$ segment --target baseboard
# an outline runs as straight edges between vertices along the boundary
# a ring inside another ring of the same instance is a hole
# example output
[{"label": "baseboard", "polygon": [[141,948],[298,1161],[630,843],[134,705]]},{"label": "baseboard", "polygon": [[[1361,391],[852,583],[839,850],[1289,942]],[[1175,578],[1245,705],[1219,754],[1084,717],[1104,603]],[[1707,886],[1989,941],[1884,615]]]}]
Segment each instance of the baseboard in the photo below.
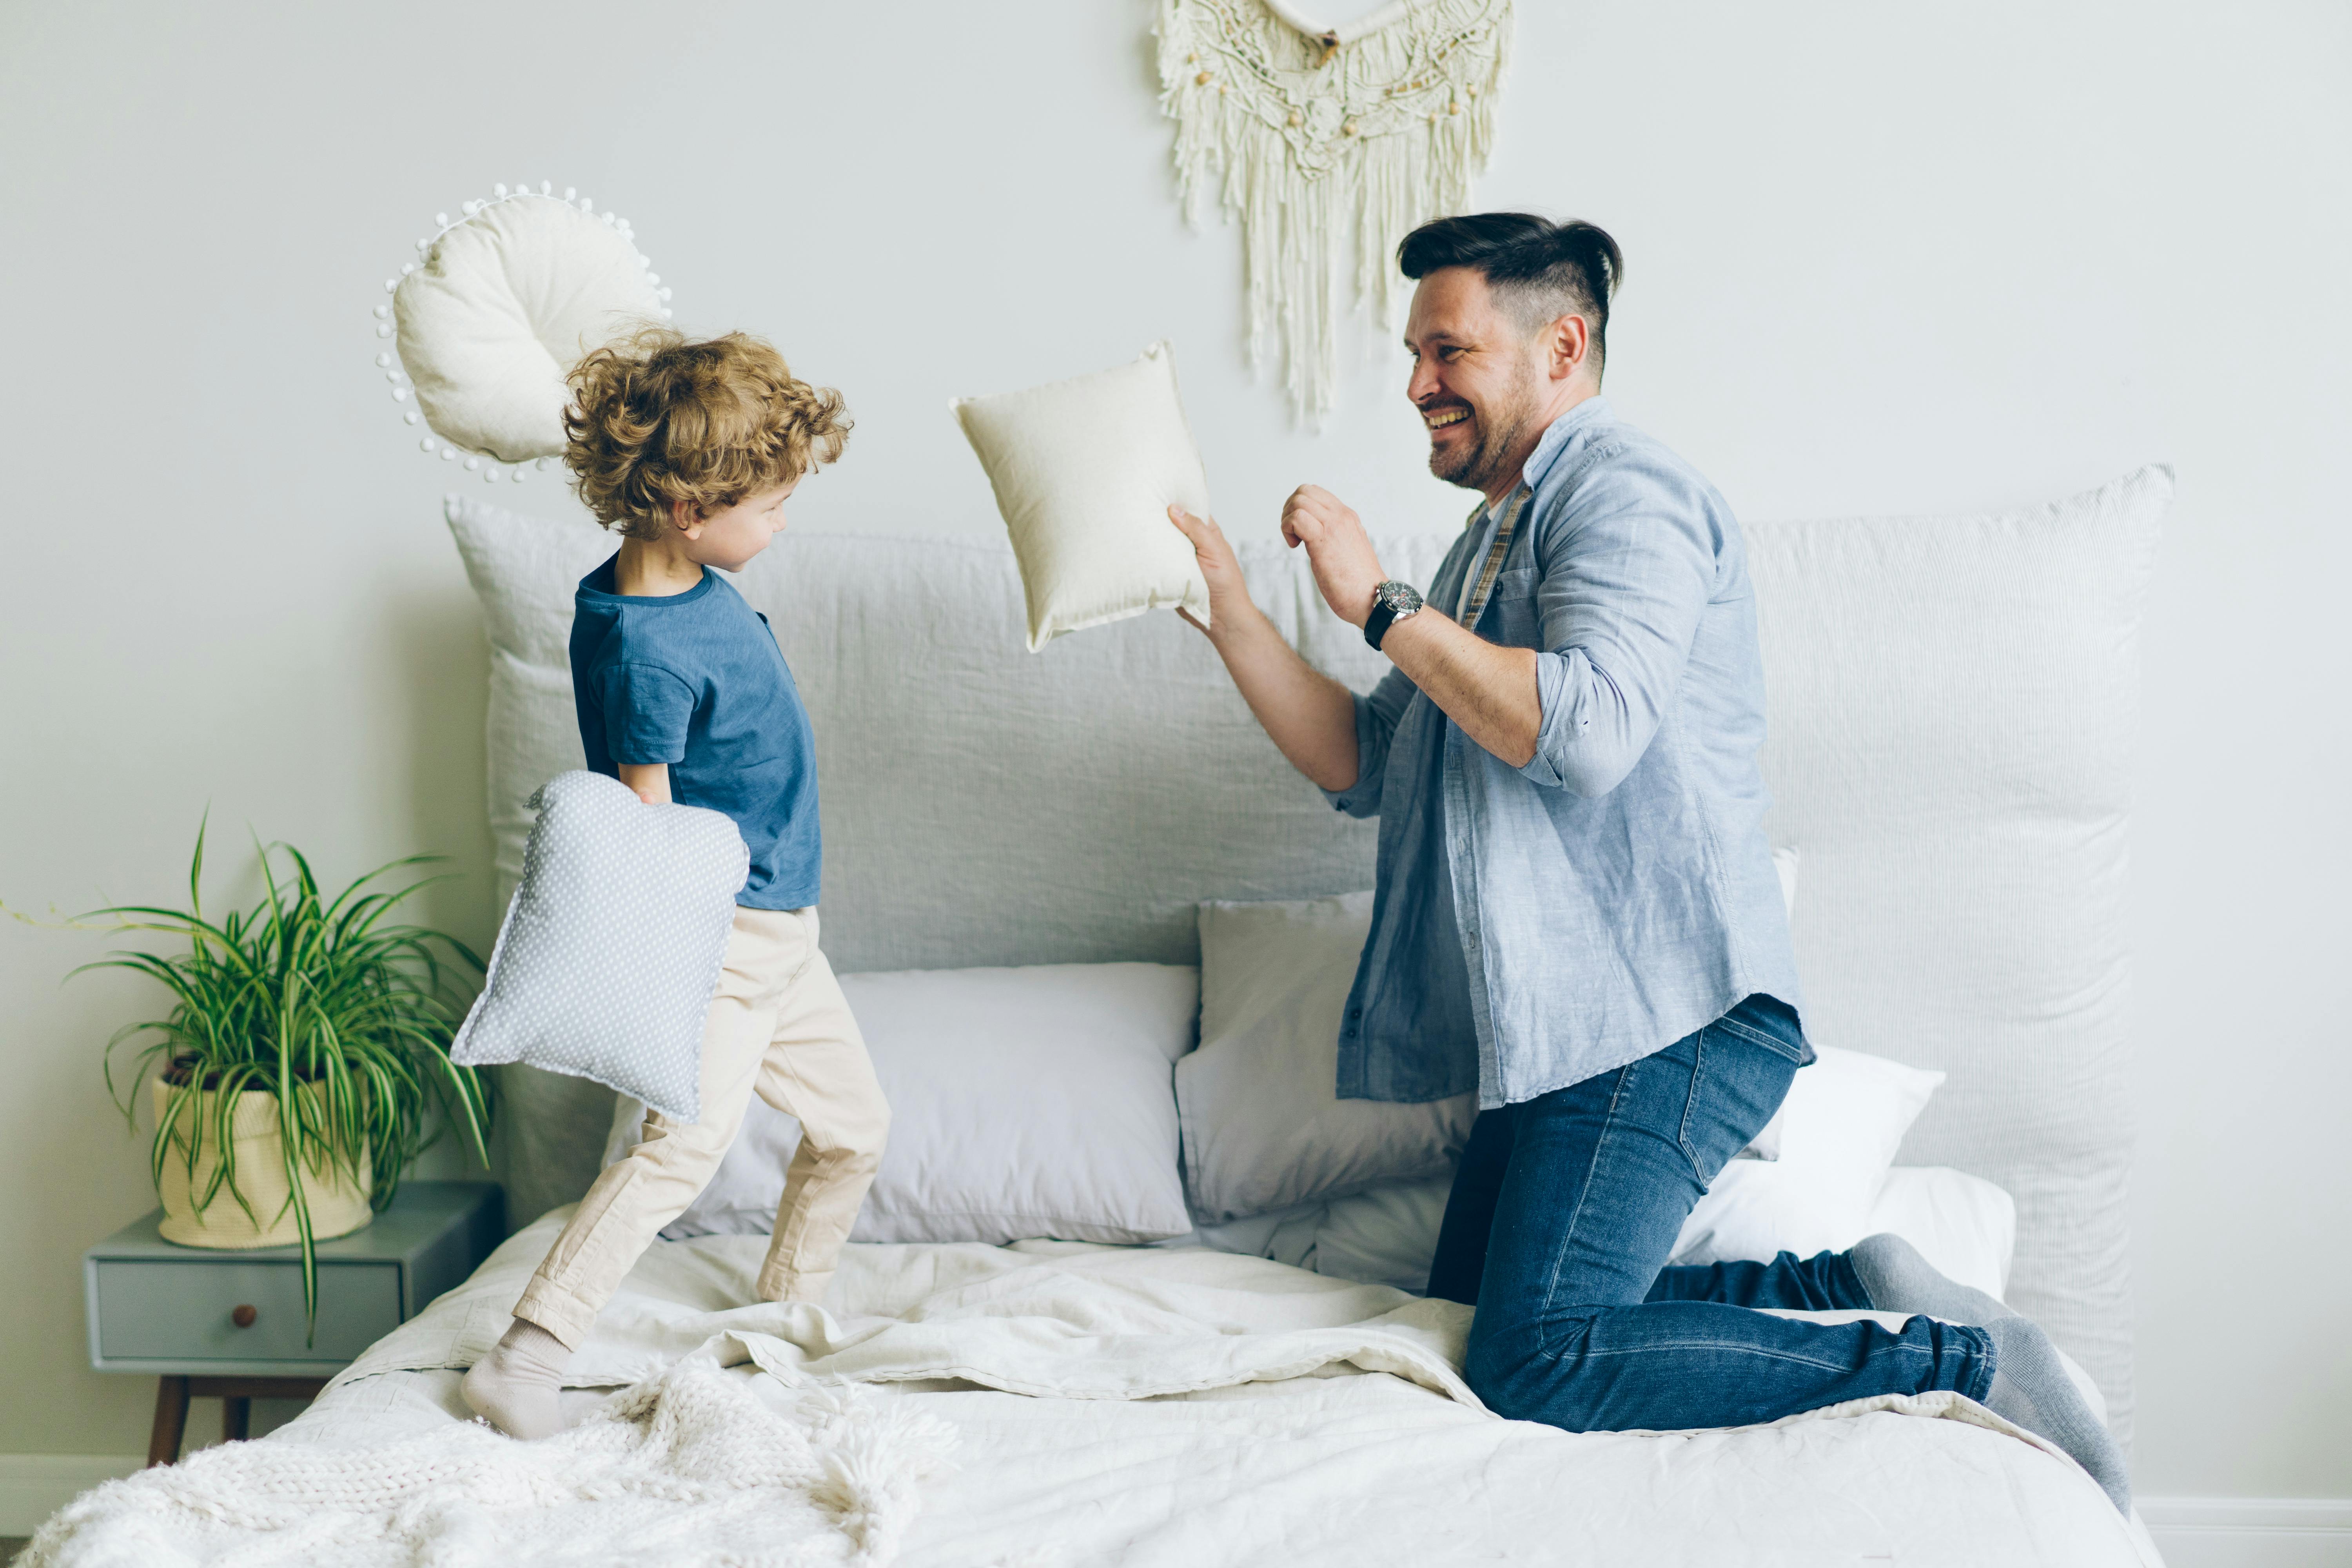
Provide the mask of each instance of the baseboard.
[{"label": "baseboard", "polygon": [[[2170,1568],[2352,1568],[2352,1499],[2182,1498],[2146,1497],[2137,1500],[2137,1510]],[[0,1537],[24,1537],[82,1491],[107,1480],[129,1475],[143,1467],[143,1456],[0,1454]]]},{"label": "baseboard", "polygon": [[102,1482],[132,1474],[145,1464],[144,1456],[0,1454],[0,1537],[20,1537],[31,1534],[43,1521],[81,1492]]},{"label": "baseboard", "polygon": [[2137,1500],[2137,1508],[2168,1568],[2352,1568],[2352,1499],[2149,1498]]}]

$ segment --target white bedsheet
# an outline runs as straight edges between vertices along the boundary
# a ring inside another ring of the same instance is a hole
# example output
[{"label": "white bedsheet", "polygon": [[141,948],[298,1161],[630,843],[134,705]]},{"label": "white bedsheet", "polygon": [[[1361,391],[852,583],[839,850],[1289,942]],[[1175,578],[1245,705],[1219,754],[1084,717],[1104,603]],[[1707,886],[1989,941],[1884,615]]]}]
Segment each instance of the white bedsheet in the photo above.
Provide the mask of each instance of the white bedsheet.
[{"label": "white bedsheet", "polygon": [[[697,1351],[733,1366],[765,1399],[788,1400],[793,1386],[832,1377],[887,1385],[959,1428],[958,1471],[930,1482],[899,1561],[915,1568],[989,1564],[1271,1564],[1486,1562],[1733,1565],[1810,1562],[2048,1565],[2153,1564],[2155,1554],[2073,1462],[1951,1394],[1863,1401],[1755,1428],[1683,1434],[1572,1434],[1488,1415],[1457,1376],[1468,1310],[1226,1253],[1048,1244],[850,1247],[828,1311],[746,1301],[765,1238],[713,1237],[656,1246],[608,1308],[566,1380],[588,1387],[634,1383]],[[557,1211],[511,1239],[472,1279],[372,1350],[272,1442],[374,1443],[462,1417],[455,1373],[489,1345],[566,1211]]]}]

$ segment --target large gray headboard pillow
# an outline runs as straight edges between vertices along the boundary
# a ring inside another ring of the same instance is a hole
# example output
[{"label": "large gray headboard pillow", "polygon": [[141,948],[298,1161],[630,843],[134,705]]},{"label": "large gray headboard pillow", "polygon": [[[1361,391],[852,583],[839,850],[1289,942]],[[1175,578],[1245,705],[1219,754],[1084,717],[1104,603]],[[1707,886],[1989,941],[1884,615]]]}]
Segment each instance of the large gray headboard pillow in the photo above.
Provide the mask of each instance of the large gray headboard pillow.
[{"label": "large gray headboard pillow", "polygon": [[[2131,1410],[2125,1184],[2130,1148],[2125,1026],[2128,969],[2121,910],[2138,691],[2137,626],[2171,475],[2152,468],[2062,503],[1979,517],[1750,524],[1747,533],[1767,658],[1772,838],[1804,856],[1795,934],[1816,1037],[1949,1074],[1903,1149],[1906,1163],[1948,1163],[1999,1182],[2017,1197],[2020,1237],[2011,1294],[2094,1373],[2126,1436]],[[1285,763],[1248,714],[1204,640],[1170,616],[1141,616],[1025,650],[1023,587],[1003,542],[791,534],[751,564],[739,585],[772,623],[812,714],[824,785],[826,948],[842,971],[1114,961],[1196,963],[1199,900],[1303,899],[1370,886],[1373,826],[1336,815]],[[518,874],[532,790],[580,761],[565,657],[573,584],[614,546],[586,521],[541,520],[452,497],[447,518],[483,605],[492,645],[488,803],[501,879]],[[512,1085],[507,1128],[510,1212],[522,1219],[577,1195],[594,1173],[612,1098],[550,1079]],[[1387,666],[1323,607],[1299,557],[1265,536],[1242,547],[1253,594],[1309,658],[1361,690]],[[1388,570],[1425,583],[1453,535],[1440,531],[1382,540]]]}]

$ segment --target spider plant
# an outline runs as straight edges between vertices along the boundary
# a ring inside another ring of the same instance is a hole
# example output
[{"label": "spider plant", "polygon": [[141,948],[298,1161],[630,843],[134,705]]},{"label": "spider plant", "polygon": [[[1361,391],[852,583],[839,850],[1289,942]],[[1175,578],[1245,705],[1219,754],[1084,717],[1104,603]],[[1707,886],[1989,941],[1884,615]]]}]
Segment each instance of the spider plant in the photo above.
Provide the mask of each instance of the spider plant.
[{"label": "spider plant", "polygon": [[[288,845],[256,846],[267,893],[252,909],[208,919],[201,900],[205,834],[201,825],[190,868],[187,909],[115,905],[82,918],[113,917],[112,930],[163,932],[186,939],[184,953],[120,951],[79,969],[126,968],[159,981],[173,997],[166,1016],[125,1026],[107,1044],[103,1072],[110,1093],[135,1128],[139,1086],[160,1074],[168,1092],[151,1150],[151,1173],[161,1186],[167,1162],[184,1161],[193,1206],[200,1214],[225,1191],[259,1227],[278,1223],[290,1206],[300,1239],[304,1301],[313,1339],[317,1310],[316,1243],[299,1165],[323,1176],[338,1166],[355,1185],[368,1163],[370,1205],[379,1212],[394,1197],[404,1168],[452,1125],[483,1162],[493,1106],[488,1081],[449,1059],[447,1047],[465,1010],[459,973],[484,968],[468,946],[444,933],[387,918],[437,876],[383,887],[385,879],[439,858],[414,856],[378,868],[327,900],[306,858]],[[273,1095],[289,1196],[266,1221],[239,1187],[232,1119],[243,1091]],[[131,1063],[118,1082],[117,1058],[129,1050]],[[199,1166],[209,1148],[216,1157],[201,1183]]]}]

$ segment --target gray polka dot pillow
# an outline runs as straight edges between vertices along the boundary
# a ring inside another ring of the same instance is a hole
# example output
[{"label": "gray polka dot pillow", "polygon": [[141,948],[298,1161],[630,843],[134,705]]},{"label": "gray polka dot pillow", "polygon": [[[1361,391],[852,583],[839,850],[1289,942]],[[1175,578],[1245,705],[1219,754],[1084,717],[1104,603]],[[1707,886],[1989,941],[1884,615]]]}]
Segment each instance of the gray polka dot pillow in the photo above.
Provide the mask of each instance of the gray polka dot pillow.
[{"label": "gray polka dot pillow", "polygon": [[452,1043],[452,1060],[468,1066],[517,1062],[600,1082],[680,1121],[698,1120],[701,1035],[748,867],[747,848],[732,820],[719,812],[677,805],[649,805],[615,779],[579,770],[551,779],[529,802],[540,814],[528,840],[523,874],[499,931],[482,992]]}]

